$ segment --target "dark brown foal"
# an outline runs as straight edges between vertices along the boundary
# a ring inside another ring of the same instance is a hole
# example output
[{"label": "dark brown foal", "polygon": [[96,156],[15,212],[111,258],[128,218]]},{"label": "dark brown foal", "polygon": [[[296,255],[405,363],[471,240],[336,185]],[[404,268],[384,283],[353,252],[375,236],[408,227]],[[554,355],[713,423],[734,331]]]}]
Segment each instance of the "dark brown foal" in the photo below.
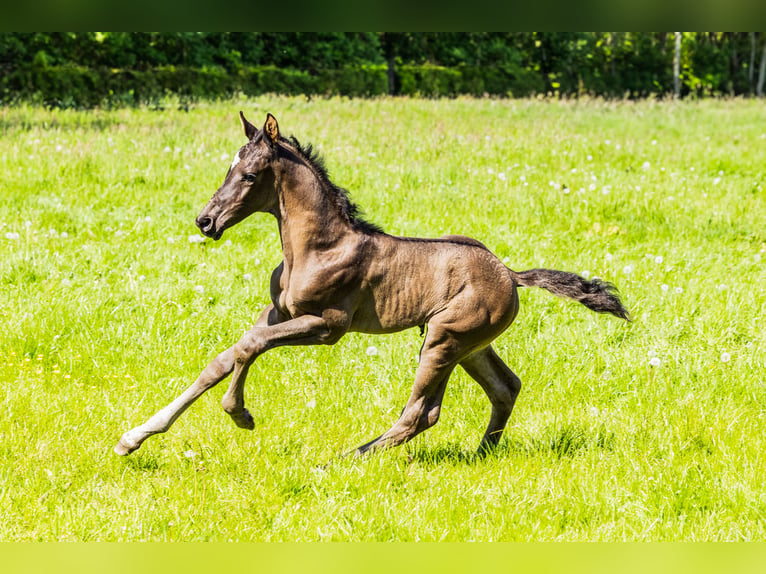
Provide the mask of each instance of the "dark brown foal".
[{"label": "dark brown foal", "polygon": [[151,435],[167,431],[174,421],[204,392],[232,374],[222,405],[240,428],[253,429],[253,420],[244,405],[244,385],[249,366],[265,351],[284,345],[335,344],[346,332],[389,333],[415,327],[427,327],[412,392],[398,420],[386,433],[356,449],[359,454],[404,443],[437,422],[447,382],[457,364],[482,386],[493,406],[490,420],[479,449],[486,451],[498,444],[522,385],[519,379],[496,354],[490,343],[512,323],[518,311],[517,286],[535,286],[578,301],[593,311],[629,318],[612,285],[561,271],[540,269],[518,273],[508,268],[479,241],[461,236],[425,239],[394,237],[362,219],[345,191],[332,183],[311,148],[281,137],[276,119],[269,114],[262,129],[257,129],[239,113],[248,143],[237,152],[224,182],[196,219],[202,233],[217,240],[233,225],[255,212],[271,213],[277,220],[284,259],[271,275],[271,304],[264,310],[255,325],[233,346],[219,354],[185,392],[143,424],[125,433],[115,448],[117,454],[129,454]]}]

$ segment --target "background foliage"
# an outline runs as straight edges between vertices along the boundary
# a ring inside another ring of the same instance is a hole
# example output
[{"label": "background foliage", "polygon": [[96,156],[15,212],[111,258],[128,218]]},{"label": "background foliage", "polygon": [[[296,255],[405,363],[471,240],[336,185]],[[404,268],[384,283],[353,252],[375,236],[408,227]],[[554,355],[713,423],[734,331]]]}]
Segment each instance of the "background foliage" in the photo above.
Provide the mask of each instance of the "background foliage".
[{"label": "background foliage", "polygon": [[[206,98],[226,98],[240,92],[251,96],[265,93],[370,96],[386,94],[438,96],[453,96],[458,94],[527,96],[535,94],[640,98],[673,94],[674,33],[618,33],[565,32],[511,33],[143,33],[107,32],[99,33],[0,33],[0,102],[31,101],[58,107],[92,107],[98,105],[131,105],[154,102],[171,93],[186,102]],[[759,88],[766,33],[696,32],[683,34],[681,54],[681,95],[709,96],[755,94]]]}]

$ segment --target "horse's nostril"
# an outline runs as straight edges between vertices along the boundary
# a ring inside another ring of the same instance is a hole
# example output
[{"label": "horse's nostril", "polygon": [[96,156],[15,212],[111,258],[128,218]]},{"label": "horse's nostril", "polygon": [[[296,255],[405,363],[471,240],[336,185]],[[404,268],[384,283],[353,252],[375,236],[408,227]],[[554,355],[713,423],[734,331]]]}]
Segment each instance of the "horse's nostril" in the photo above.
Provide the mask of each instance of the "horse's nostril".
[{"label": "horse's nostril", "polygon": [[198,227],[204,232],[208,232],[212,228],[213,222],[211,218],[207,217],[198,217],[196,221]]}]

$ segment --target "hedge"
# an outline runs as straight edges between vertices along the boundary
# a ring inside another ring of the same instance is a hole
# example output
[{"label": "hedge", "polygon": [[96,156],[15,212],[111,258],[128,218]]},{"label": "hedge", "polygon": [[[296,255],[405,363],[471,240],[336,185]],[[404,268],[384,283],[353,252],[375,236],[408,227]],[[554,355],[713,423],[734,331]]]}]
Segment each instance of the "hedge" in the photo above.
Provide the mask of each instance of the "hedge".
[{"label": "hedge", "polygon": [[[131,106],[155,103],[168,96],[175,96],[185,103],[201,100],[226,98],[238,93],[257,95],[266,93],[364,97],[384,95],[388,93],[387,67],[379,65],[360,66],[314,72],[272,66],[244,67],[233,73],[220,68],[158,67],[147,70],[92,68],[76,66],[34,66],[14,70],[0,77],[0,103],[5,104],[26,101],[41,103],[50,107],[73,108],[90,108],[98,106]],[[462,66],[451,68],[436,66],[400,66],[397,70],[398,94],[431,97],[465,94],[479,95],[526,96],[545,90],[539,75],[524,70],[493,67]]]}]

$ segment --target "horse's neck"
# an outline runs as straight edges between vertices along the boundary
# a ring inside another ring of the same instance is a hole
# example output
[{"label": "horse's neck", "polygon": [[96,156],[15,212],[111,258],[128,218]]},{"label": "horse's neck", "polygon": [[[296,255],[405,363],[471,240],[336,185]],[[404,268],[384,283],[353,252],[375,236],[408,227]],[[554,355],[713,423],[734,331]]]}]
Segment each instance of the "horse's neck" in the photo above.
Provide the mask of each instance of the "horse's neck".
[{"label": "horse's neck", "polygon": [[286,259],[291,260],[296,256],[303,256],[309,252],[322,250],[330,248],[352,228],[342,217],[324,183],[316,175],[311,168],[301,163],[291,162],[277,176],[279,199],[279,223],[283,252]]}]

